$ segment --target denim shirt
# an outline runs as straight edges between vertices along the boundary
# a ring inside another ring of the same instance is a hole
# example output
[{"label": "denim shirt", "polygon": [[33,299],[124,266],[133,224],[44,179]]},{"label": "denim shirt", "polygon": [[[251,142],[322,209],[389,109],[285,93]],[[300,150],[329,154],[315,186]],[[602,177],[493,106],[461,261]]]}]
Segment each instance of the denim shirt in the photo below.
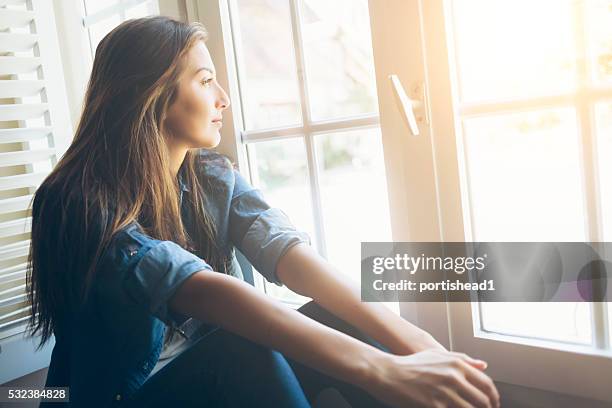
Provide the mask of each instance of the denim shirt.
[{"label": "denim shirt", "polygon": [[[85,306],[75,312],[70,324],[54,334],[56,340],[47,377],[46,386],[70,386],[70,407],[98,407],[117,406],[144,383],[158,362],[167,329],[178,327],[187,321],[189,317],[173,313],[166,305],[174,292],[188,277],[199,271],[216,272],[202,259],[173,242],[158,240],[146,235],[136,223],[116,233],[104,254],[96,274],[92,294]],[[260,191],[254,188],[236,171],[225,157],[211,150],[201,149],[198,155],[198,177],[205,194],[205,205],[216,226],[220,247],[230,249],[232,260],[231,274],[239,278],[243,277],[233,249],[238,248],[267,281],[282,285],[275,272],[277,262],[289,248],[301,242],[310,244],[310,237],[304,232],[297,230],[283,211],[269,206]],[[179,175],[182,217],[185,226],[190,232],[193,222],[186,208],[184,196],[192,192]]]}]

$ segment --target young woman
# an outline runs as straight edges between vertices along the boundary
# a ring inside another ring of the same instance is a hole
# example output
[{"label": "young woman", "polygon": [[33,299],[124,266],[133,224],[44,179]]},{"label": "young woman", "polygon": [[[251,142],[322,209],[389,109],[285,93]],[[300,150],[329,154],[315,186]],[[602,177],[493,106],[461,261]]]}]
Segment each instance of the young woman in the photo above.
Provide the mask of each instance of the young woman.
[{"label": "young woman", "polygon": [[[459,353],[448,352],[428,334],[379,305],[360,302],[359,290],[346,282],[337,271],[310,247],[308,236],[295,229],[282,211],[268,206],[259,191],[248,184],[225,157],[208,150],[219,144],[222,113],[231,102],[216,80],[214,64],[205,45],[206,32],[200,24],[189,25],[162,17],[126,21],[106,36],[98,46],[80,123],[70,148],[37,191],[32,208],[33,223],[28,286],[33,308],[32,328],[42,334],[41,346],[54,334],[56,340],[46,386],[70,386],[71,407],[114,406],[307,407],[321,389],[334,386],[355,407],[423,405],[427,406],[498,407],[500,398],[490,378],[483,373],[486,363]],[[266,296],[241,279],[233,248],[239,248],[266,279],[314,299],[297,312]],[[198,340],[152,376],[167,331],[178,327],[190,317],[204,323]]]}]

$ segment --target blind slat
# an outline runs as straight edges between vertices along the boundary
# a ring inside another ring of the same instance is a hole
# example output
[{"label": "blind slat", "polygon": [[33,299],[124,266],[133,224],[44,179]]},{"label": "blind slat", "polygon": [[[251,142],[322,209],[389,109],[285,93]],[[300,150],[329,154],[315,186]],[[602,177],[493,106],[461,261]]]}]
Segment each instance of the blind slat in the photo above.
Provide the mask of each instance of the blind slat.
[{"label": "blind slat", "polygon": [[[18,295],[4,298],[0,296],[0,312],[1,313],[2,308],[17,305],[21,303],[27,302],[27,296],[25,292],[24,293],[25,288],[25,284],[17,289],[19,289]],[[2,319],[3,316],[0,313],[0,319]]]},{"label": "blind slat", "polygon": [[19,257],[27,255],[29,248],[30,240],[23,240],[25,241],[20,241],[16,243],[6,245],[0,248],[0,260],[5,260]]},{"label": "blind slat", "polygon": [[40,161],[51,158],[54,155],[55,151],[54,149],[37,149],[35,150],[0,153],[0,165],[5,166],[28,164]]},{"label": "blind slat", "polygon": [[16,279],[25,279],[25,276],[27,268],[27,263],[23,263],[7,268],[0,270],[0,285],[10,282]]},{"label": "blind slat", "polygon": [[29,305],[24,301],[21,305],[17,306],[16,310],[13,310],[9,312],[4,313],[0,311],[0,324],[7,323],[18,318],[29,315],[30,309]]},{"label": "blind slat", "polygon": [[0,51],[5,52],[13,52],[26,51],[30,50],[37,44],[38,40],[38,36],[34,34],[18,33],[0,33]]},{"label": "blind slat", "polygon": [[0,339],[6,338],[11,336],[17,334],[24,332],[27,324],[27,320],[29,319],[29,310],[26,310],[24,315],[17,319],[10,321],[6,323],[0,324]]},{"label": "blind slat", "polygon": [[48,126],[46,127],[16,128],[6,129],[0,129],[0,143],[8,143],[25,142],[42,139],[51,135],[52,133],[52,127]]},{"label": "blind slat", "polygon": [[32,173],[10,176],[0,177],[0,190],[5,190],[18,188],[31,187],[35,187],[39,185],[44,179],[47,176],[48,172],[40,172],[38,173]]},{"label": "blind slat", "polygon": [[10,288],[25,287],[25,279],[23,279],[23,275],[17,274],[12,274],[12,279],[8,279],[1,282],[0,283],[0,292],[3,292],[10,289]]},{"label": "blind slat", "polygon": [[41,92],[44,88],[44,81],[40,80],[0,80],[0,98],[11,98],[29,96],[35,95]]},{"label": "blind slat", "polygon": [[26,73],[32,72],[38,69],[41,65],[41,59],[38,57],[22,57],[4,56],[0,56],[0,75],[6,75]]},{"label": "blind slat", "polygon": [[5,213],[26,210],[29,206],[30,202],[34,195],[25,195],[27,196],[22,196],[11,198],[4,199],[0,200],[0,213]]},{"label": "blind slat", "polygon": [[26,296],[25,291],[25,281],[24,283],[2,291],[0,291],[0,308],[5,307],[16,304],[22,301]]},{"label": "blind slat", "polygon": [[26,218],[4,222],[0,223],[0,238],[3,238],[12,236],[31,232],[31,216]]},{"label": "blind slat", "polygon": [[0,105],[0,121],[10,121],[23,120],[41,117],[48,111],[48,105],[45,103],[38,104],[20,104]]},{"label": "blind slat", "polygon": [[4,9],[0,9],[0,29],[4,29],[12,27],[21,27],[26,25],[33,21],[34,17],[34,13],[31,11],[20,10]]}]

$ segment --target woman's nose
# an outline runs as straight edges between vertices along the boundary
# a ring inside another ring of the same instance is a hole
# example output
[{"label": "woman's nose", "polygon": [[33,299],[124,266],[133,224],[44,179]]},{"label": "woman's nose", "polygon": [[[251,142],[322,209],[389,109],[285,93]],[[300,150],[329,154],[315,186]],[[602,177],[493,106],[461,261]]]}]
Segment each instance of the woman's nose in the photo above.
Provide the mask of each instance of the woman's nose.
[{"label": "woman's nose", "polygon": [[227,94],[223,88],[219,87],[220,92],[220,96],[218,100],[217,101],[217,109],[226,109],[230,104],[229,96]]}]

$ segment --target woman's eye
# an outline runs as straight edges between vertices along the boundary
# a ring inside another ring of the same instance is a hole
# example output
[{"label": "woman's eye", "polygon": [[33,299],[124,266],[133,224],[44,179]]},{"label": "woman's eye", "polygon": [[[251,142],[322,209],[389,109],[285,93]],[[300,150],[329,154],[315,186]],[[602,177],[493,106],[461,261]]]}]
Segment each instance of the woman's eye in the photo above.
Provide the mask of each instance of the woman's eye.
[{"label": "woman's eye", "polygon": [[201,81],[202,85],[206,86],[210,84],[213,80],[213,78],[209,78],[211,79],[208,79]]}]

